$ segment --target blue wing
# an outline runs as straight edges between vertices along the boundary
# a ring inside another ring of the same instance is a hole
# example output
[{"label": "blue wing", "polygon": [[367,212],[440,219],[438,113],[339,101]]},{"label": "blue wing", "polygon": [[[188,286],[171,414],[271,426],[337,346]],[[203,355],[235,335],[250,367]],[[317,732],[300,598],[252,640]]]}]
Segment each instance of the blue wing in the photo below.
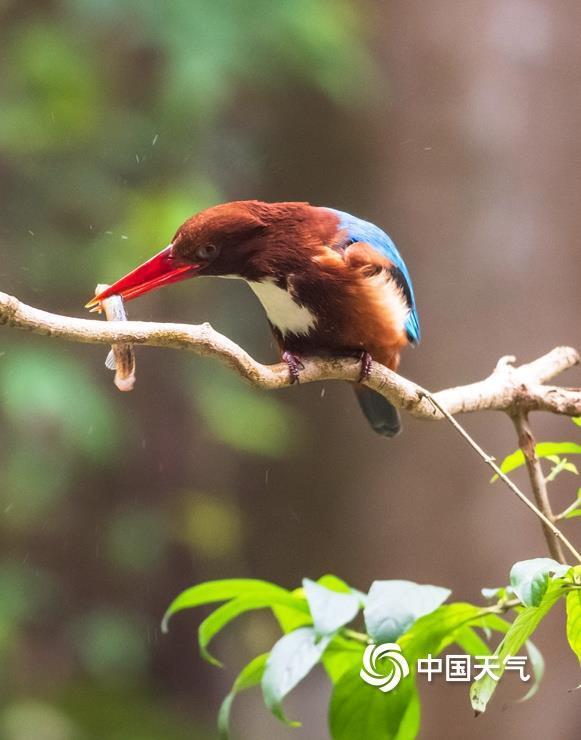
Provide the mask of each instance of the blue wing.
[{"label": "blue wing", "polygon": [[420,341],[421,333],[411,277],[405,264],[393,241],[385,232],[375,225],[358,218],[348,213],[330,208],[326,209],[332,212],[340,219],[340,228],[346,230],[352,242],[364,242],[370,245],[393,263],[396,269],[395,279],[400,284],[410,309],[409,315],[406,321],[406,332],[411,343],[415,345]]}]

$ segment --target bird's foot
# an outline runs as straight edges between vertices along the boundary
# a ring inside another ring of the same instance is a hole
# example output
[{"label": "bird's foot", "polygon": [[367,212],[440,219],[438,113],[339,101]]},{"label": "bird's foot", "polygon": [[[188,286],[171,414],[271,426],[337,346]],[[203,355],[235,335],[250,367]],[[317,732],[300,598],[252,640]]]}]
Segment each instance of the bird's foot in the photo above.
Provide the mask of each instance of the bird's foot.
[{"label": "bird's foot", "polygon": [[301,371],[304,370],[304,365],[298,356],[290,352],[286,351],[282,354],[282,359],[287,363],[291,384],[298,383]]},{"label": "bird's foot", "polygon": [[372,357],[370,353],[365,350],[364,349],[361,353],[359,358],[361,363],[361,370],[358,382],[362,382],[368,378],[371,370],[372,362]]}]

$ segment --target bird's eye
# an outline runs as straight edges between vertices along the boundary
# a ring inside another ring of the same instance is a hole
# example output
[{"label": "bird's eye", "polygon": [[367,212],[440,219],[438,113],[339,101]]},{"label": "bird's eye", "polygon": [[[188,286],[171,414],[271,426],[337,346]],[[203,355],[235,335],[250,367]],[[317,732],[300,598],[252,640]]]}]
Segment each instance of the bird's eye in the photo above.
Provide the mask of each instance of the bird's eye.
[{"label": "bird's eye", "polygon": [[219,251],[219,249],[216,245],[212,244],[207,244],[197,248],[195,251],[195,257],[204,260],[210,260],[216,257]]}]

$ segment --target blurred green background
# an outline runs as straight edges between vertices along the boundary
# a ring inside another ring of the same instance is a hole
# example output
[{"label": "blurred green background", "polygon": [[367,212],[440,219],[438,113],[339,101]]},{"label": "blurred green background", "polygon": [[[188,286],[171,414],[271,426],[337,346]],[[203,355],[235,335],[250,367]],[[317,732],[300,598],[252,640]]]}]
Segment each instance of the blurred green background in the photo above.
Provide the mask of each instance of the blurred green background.
[{"label": "blurred green background", "polygon": [[[581,90],[579,83],[581,8],[572,0],[555,6],[548,1],[454,2],[323,0],[145,0],[0,0],[0,289],[47,310],[81,316],[96,283],[112,281],[168,243],[180,221],[206,206],[232,199],[301,200],[348,209],[385,227],[399,244],[414,277],[426,340],[403,358],[402,372],[433,388],[481,378],[504,353],[529,359],[560,343],[579,344],[579,231]],[[483,585],[501,585],[513,561],[545,553],[537,523],[498,489],[489,490],[487,473],[446,427],[404,420],[404,434],[392,443],[371,435],[346,388],[334,383],[273,394],[257,393],[214,363],[174,351],[138,349],[136,390],[120,395],[103,365],[107,348],[73,345],[3,330],[0,339],[0,740],[164,740],[215,737],[214,714],[237,669],[277,635],[271,619],[247,616],[215,649],[228,666],[221,672],[201,662],[194,645],[198,615],[180,614],[167,637],[160,634],[160,616],[182,588],[208,578],[260,576],[289,586],[331,570],[364,590],[375,578],[405,578],[451,586],[457,598],[476,598]],[[556,614],[539,641],[549,661],[545,686],[531,705],[498,704],[473,726],[465,686],[430,686],[424,697],[424,738],[576,737],[575,699],[565,692],[579,679]],[[276,357],[260,307],[242,285],[202,280],[156,293],[129,307],[133,318],[211,323],[264,361]],[[304,730],[282,729],[250,695],[234,712],[239,738],[325,738],[326,682],[318,674],[291,701],[292,715],[304,718]],[[514,449],[513,432],[502,418],[470,419],[471,429],[499,456]],[[541,419],[539,437],[570,438],[566,421]]]}]

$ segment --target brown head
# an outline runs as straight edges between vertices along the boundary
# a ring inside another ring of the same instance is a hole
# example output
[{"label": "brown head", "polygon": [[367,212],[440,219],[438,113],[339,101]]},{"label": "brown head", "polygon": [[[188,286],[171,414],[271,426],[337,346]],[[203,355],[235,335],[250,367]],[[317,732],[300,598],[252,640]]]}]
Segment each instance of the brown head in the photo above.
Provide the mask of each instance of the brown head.
[{"label": "brown head", "polygon": [[257,201],[239,201],[212,207],[193,216],[180,226],[169,245],[149,260],[116,282],[89,302],[86,307],[96,307],[101,300],[117,293],[127,300],[131,300],[153,289],[200,275],[235,276],[254,281],[274,274],[290,271],[303,259],[302,253],[334,234],[336,227],[335,220],[322,209],[313,208],[306,203],[264,203]]}]

